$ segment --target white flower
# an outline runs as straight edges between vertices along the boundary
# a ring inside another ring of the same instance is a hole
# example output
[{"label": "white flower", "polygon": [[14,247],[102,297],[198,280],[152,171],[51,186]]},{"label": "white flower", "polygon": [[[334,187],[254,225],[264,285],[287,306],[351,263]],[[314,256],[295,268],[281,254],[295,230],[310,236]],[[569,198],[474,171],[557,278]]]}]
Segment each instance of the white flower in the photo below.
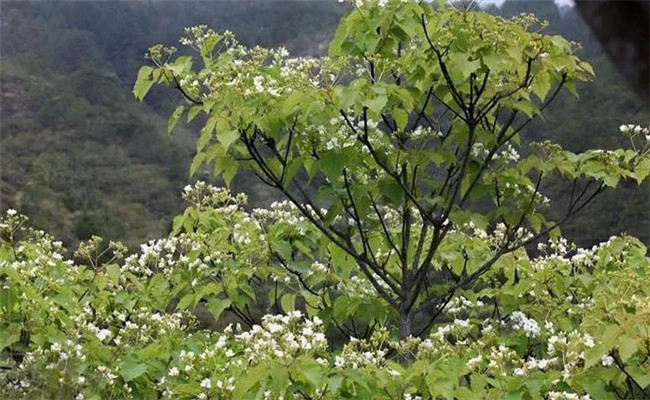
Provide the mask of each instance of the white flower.
[{"label": "white flower", "polygon": [[482,355],[479,355],[475,357],[470,359],[467,363],[467,367],[470,369],[472,369],[478,365],[482,360],[483,359]]},{"label": "white flower", "polygon": [[210,387],[211,389],[211,382],[209,378],[206,378],[202,380],[200,384],[200,387],[209,389]]},{"label": "white flower", "polygon": [[179,371],[177,367],[174,367],[169,370],[168,375],[174,377],[179,375]]},{"label": "white flower", "polygon": [[264,82],[264,78],[265,77],[257,75],[259,76],[254,77],[253,82],[255,89],[257,93],[260,93],[264,91],[263,80]]},{"label": "white flower", "polygon": [[535,337],[539,336],[540,332],[539,326],[535,320],[529,318],[523,313],[519,311],[516,311],[511,314],[511,320],[513,323],[515,329],[521,329],[526,332],[526,336],[531,337]]},{"label": "white flower", "polygon": [[12,216],[17,214],[17,211],[14,209],[9,209],[6,211],[7,215],[8,215]]},{"label": "white flower", "polygon": [[608,355],[604,355],[601,359],[601,364],[606,367],[613,365],[615,360],[614,359],[612,356]]},{"label": "white flower", "polygon": [[98,331],[97,330],[96,336],[99,340],[103,342],[104,341],[112,335],[111,331],[107,329],[102,329]]},{"label": "white flower", "polygon": [[82,375],[80,375],[77,380],[78,383],[80,384],[84,384],[85,382],[85,377]]}]

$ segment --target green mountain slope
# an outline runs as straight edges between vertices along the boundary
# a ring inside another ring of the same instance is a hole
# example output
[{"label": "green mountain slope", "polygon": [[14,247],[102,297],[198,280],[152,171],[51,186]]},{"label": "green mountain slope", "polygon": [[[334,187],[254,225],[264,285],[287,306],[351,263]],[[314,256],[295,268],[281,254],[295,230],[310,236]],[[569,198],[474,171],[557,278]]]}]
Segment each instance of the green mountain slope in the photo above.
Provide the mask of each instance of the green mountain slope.
[{"label": "green mountain slope", "polygon": [[[39,226],[58,233],[67,243],[96,234],[128,240],[131,245],[150,237],[164,235],[168,229],[172,213],[181,207],[178,194],[186,181],[186,169],[191,153],[174,139],[164,135],[164,121],[156,114],[127,100],[129,93],[123,90],[115,75],[96,69],[80,69],[71,74],[53,74],[46,77],[30,74],[18,66],[3,60],[0,87],[2,95],[2,176],[3,206],[18,208],[27,213]],[[103,100],[96,102],[97,94]]]}]

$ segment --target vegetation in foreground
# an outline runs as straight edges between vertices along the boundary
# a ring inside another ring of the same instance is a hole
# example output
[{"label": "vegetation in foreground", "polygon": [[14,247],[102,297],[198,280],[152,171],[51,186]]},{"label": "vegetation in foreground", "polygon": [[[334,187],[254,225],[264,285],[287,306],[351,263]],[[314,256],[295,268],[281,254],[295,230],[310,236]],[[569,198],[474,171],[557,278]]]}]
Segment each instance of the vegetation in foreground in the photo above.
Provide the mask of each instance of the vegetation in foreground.
[{"label": "vegetation in foreground", "polygon": [[[560,238],[540,245],[541,253],[533,258],[522,249],[502,259],[473,287],[458,289],[443,310],[428,313],[417,323],[419,334],[400,340],[395,331],[397,316],[348,257],[322,237],[296,209],[285,203],[247,213],[243,196],[231,197],[226,190],[199,184],[184,192],[190,204],[175,235],[142,245],[142,251],[124,258],[124,246],[95,239],[81,245],[72,261],[64,258],[65,250],[47,234],[26,228],[26,217],[9,210],[2,218],[0,342],[2,348],[1,397],[10,398],[92,399],[153,398],[198,399],[504,399],[613,399],[647,397],[650,374],[648,363],[649,289],[645,282],[650,265],[645,246],[632,237],[615,237],[591,249],[576,249]],[[503,237],[468,226],[451,231],[448,241],[470,243],[478,255],[488,255],[491,245]],[[293,248],[297,259],[284,263],[278,254]],[[447,258],[458,253],[447,249]]]},{"label": "vegetation in foreground", "polygon": [[[140,105],[129,95],[142,55],[152,41],[176,44],[185,27],[207,22],[216,29],[233,31],[242,43],[270,47],[285,46],[293,55],[317,57],[326,51],[340,17],[352,5],[326,1],[294,2],[259,1],[251,2],[195,1],[189,6],[183,2],[29,2],[5,0],[0,3],[0,35],[3,39],[0,51],[0,130],[0,203],[29,215],[33,226],[53,234],[70,249],[94,235],[121,241],[134,251],[142,242],[165,235],[170,229],[172,217],[184,208],[177,194],[185,185],[195,141],[195,128],[177,130],[172,138],[165,135],[165,117],[174,107],[174,98],[154,89]],[[580,97],[561,92],[546,110],[544,120],[534,121],[524,128],[523,142],[549,139],[574,152],[592,148],[612,149],[625,145],[624,138],[610,134],[625,120],[646,126],[650,121],[647,111],[617,73],[617,65],[607,58],[574,8],[558,9],[552,0],[529,2],[513,1],[485,10],[493,15],[511,16],[530,11],[551,25],[544,31],[581,44],[574,53],[594,66],[597,75],[593,83],[577,85]],[[639,190],[634,182],[624,182],[617,190],[601,194],[587,209],[563,226],[564,236],[582,246],[591,246],[624,231],[650,244],[647,226],[638,222],[650,219],[650,187],[646,181]],[[248,176],[239,175],[232,191],[246,190],[251,206],[265,206],[281,198]],[[571,186],[552,178],[541,189],[552,200],[551,211],[561,214]],[[195,175],[198,180],[218,182],[203,168]]]}]

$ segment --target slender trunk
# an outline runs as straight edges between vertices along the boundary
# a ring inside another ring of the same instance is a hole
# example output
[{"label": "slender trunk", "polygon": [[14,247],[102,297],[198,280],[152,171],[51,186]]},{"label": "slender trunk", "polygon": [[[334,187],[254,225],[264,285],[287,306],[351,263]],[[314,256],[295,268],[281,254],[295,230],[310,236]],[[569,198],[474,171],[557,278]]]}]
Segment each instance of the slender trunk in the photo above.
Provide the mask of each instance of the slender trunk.
[{"label": "slender trunk", "polygon": [[408,312],[400,311],[399,323],[400,337],[401,339],[405,339],[412,335],[412,314],[409,310]]}]

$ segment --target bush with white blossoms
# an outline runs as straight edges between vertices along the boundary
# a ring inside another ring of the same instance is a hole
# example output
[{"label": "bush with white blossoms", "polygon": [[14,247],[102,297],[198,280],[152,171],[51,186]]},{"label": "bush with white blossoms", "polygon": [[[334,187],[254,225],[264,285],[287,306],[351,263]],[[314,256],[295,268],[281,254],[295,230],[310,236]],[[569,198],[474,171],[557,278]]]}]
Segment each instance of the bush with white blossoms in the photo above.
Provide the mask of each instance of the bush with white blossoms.
[{"label": "bush with white blossoms", "polygon": [[[185,114],[189,120],[206,113],[190,173],[209,164],[227,187],[241,168],[249,171],[286,198],[265,209],[250,209],[245,196],[200,181],[183,189],[188,208],[173,220],[171,236],[146,243],[130,255],[124,245],[94,237],[70,252],[46,233],[27,228],[27,217],[10,208],[0,218],[0,398],[103,399],[405,399],[625,399],[650,397],[650,263],[645,245],[625,234],[584,250],[560,236],[560,226],[602,192],[624,180],[643,181],[650,172],[649,128],[623,125],[620,132],[629,138],[631,149],[591,150],[576,154],[549,142],[527,144],[521,139],[525,126],[540,114],[563,88],[575,93],[575,83],[593,79],[592,67],[575,56],[575,44],[543,33],[544,23],[527,14],[506,19],[457,7],[446,8],[409,0],[357,0],[337,30],[326,58],[291,58],[286,50],[244,46],[229,32],[219,33],[205,26],[190,28],[180,43],[198,54],[177,56],[175,47],[152,46],[133,89],[141,100],[155,83],[178,89],[183,100],[169,118],[170,131]],[[571,197],[562,216],[549,217],[549,200],[543,195],[545,178],[558,174],[570,181]]]},{"label": "bush with white blossoms", "polygon": [[[595,399],[644,394],[650,379],[647,357],[650,322],[650,290],[642,281],[650,265],[644,246],[632,237],[615,237],[590,249],[578,249],[560,237],[540,247],[542,253],[530,258],[522,248],[487,273],[481,289],[459,291],[430,327],[417,336],[400,339],[394,315],[381,308],[381,300],[373,290],[363,296],[340,289],[353,282],[360,287],[373,287],[357,275],[345,278],[334,254],[326,250],[316,262],[305,262],[294,270],[277,254],[263,233],[270,214],[280,226],[296,217],[291,211],[252,212],[264,216],[251,232],[260,253],[254,258],[264,267],[252,268],[249,280],[229,280],[229,274],[242,279],[236,261],[241,256],[249,264],[251,255],[245,246],[238,246],[232,237],[227,259],[204,260],[207,254],[217,254],[216,248],[227,243],[209,239],[222,237],[222,229],[247,214],[243,209],[225,211],[233,197],[226,191],[199,183],[196,188],[221,193],[227,201],[203,207],[215,229],[209,232],[188,224],[189,231],[151,244],[123,260],[108,258],[110,265],[80,257],[81,263],[67,259],[63,248],[46,234],[25,227],[27,218],[8,209],[0,223],[13,237],[2,241],[0,317],[2,345],[1,396],[9,398],[178,398],[182,399],[309,398],[386,398],[500,398]],[[468,231],[461,229],[455,235],[466,235],[464,240],[489,242],[496,233],[473,228]],[[79,246],[87,253],[121,246],[94,239]],[[207,308],[217,325],[199,322]],[[324,239],[311,230],[312,242]],[[324,281],[338,279],[338,285],[324,285]],[[250,302],[242,302],[241,295],[248,292]],[[215,289],[226,281],[230,288]],[[268,300],[256,298],[264,292]],[[351,304],[352,311],[341,308]]]}]

